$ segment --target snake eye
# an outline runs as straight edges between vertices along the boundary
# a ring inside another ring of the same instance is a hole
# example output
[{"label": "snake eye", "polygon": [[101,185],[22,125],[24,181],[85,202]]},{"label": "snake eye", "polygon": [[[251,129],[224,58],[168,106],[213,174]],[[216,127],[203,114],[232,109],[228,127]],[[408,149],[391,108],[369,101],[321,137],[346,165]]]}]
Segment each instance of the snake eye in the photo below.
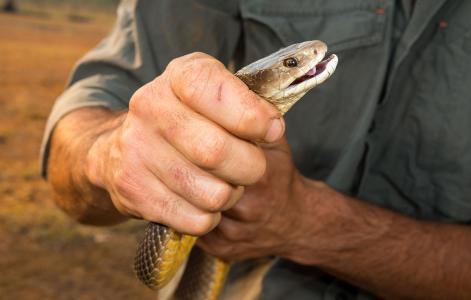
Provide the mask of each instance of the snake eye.
[{"label": "snake eye", "polygon": [[292,68],[297,66],[298,64],[298,62],[296,58],[291,57],[286,59],[283,62],[284,66],[287,67]]}]

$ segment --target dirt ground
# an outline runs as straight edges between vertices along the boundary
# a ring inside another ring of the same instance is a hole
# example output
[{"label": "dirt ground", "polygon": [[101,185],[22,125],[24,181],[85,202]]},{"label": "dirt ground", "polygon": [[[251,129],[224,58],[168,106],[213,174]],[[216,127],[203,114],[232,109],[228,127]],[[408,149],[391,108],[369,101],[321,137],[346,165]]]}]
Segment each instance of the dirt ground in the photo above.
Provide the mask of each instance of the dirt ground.
[{"label": "dirt ground", "polygon": [[74,62],[85,52],[96,44],[109,30],[113,21],[113,11],[94,13],[85,17],[65,11],[42,10],[24,10],[17,14],[0,13],[0,299],[155,299],[154,295],[136,280],[131,267],[137,239],[142,230],[142,222],[134,221],[110,228],[94,228],[76,224],[54,206],[48,186],[39,176],[38,157],[39,147],[45,122],[54,100],[61,92]]}]

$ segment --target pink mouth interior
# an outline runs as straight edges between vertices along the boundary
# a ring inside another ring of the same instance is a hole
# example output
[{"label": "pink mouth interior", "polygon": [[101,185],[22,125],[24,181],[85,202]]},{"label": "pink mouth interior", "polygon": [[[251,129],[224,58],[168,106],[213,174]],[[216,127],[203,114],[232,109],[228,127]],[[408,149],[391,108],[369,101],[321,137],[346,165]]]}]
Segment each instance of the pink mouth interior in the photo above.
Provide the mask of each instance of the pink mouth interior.
[{"label": "pink mouth interior", "polygon": [[323,60],[317,64],[311,69],[302,76],[294,80],[289,86],[291,86],[295,85],[312,78],[320,74],[325,70],[328,63],[333,57],[334,56],[329,56],[327,59]]}]

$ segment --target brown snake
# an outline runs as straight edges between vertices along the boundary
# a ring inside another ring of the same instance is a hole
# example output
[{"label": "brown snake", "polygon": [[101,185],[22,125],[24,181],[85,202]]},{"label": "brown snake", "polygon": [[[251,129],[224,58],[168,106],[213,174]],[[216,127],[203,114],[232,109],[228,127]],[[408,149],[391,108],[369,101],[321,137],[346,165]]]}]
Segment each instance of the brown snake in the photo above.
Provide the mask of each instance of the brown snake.
[{"label": "brown snake", "polygon": [[[197,237],[181,234],[166,226],[155,223],[148,223],[143,241],[139,244],[135,261],[135,270],[139,279],[148,286],[160,291],[159,299],[171,298],[176,299],[206,300],[217,299],[222,289],[226,275],[229,269],[228,263],[205,253],[200,249],[196,247],[192,250]],[[249,89],[271,103],[284,115],[291,107],[295,103],[311,89],[328,79],[334,72],[338,61],[337,56],[333,54],[324,59],[328,47],[322,41],[307,41],[301,43],[288,46],[239,70],[235,75],[247,85]],[[177,281],[171,286],[179,286],[168,290],[162,288],[171,281]]]}]

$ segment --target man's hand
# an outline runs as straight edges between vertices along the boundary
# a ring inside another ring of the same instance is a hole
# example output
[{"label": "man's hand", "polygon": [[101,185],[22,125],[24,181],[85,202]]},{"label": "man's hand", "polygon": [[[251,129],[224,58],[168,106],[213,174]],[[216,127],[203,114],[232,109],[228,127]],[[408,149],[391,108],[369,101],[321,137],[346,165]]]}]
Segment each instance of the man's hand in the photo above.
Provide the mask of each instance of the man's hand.
[{"label": "man's hand", "polygon": [[[111,129],[102,131],[94,137],[82,140],[91,140],[83,173],[87,182],[108,192],[114,205],[121,214],[142,218],[167,225],[183,233],[201,235],[212,229],[220,221],[220,212],[231,208],[243,194],[242,186],[256,183],[264,175],[266,163],[264,153],[254,142],[274,142],[283,135],[284,124],[278,110],[252,92],[219,62],[208,55],[196,53],[176,59],[169,64],[163,74],[137,91],[131,99],[128,113],[115,117],[120,119]],[[51,157],[60,152],[66,138],[60,128],[62,122],[67,123],[67,116],[59,124],[54,137]],[[49,167],[49,175],[56,191],[60,191],[61,175],[54,167]],[[57,163],[52,157],[51,164]],[[83,186],[82,182],[74,186]]]},{"label": "man's hand", "polygon": [[[298,236],[301,223],[300,217],[303,216],[303,200],[302,189],[303,181],[302,177],[293,165],[290,148],[285,139],[278,143],[267,145],[262,145],[267,159],[267,171],[260,181],[254,185],[247,187],[244,195],[234,207],[224,213],[218,226],[212,231],[198,240],[199,246],[209,253],[232,261],[259,257],[276,255],[280,256],[287,252]],[[303,222],[308,222],[311,218],[307,215]]]}]

